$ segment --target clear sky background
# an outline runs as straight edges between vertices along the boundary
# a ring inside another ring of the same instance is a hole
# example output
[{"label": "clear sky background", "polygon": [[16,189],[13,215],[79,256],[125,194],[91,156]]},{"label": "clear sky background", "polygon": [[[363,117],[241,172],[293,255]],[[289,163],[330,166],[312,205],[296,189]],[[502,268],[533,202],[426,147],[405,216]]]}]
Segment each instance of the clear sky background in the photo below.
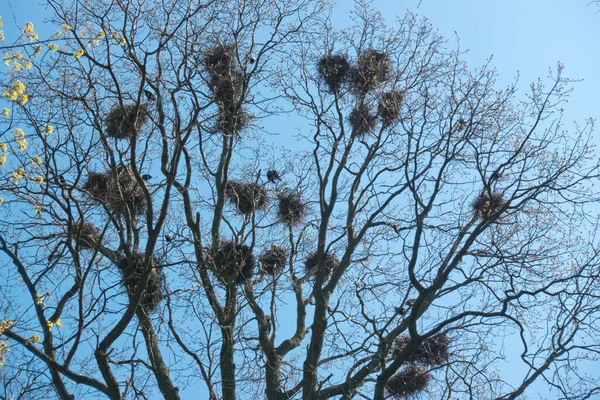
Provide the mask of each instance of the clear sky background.
[{"label": "clear sky background", "polygon": [[[466,53],[463,57],[471,67],[482,65],[493,54],[492,65],[499,71],[498,84],[504,86],[514,81],[518,70],[520,74],[518,86],[520,93],[525,93],[533,80],[548,77],[548,67],[554,67],[559,60],[566,65],[564,76],[580,80],[574,87],[569,103],[565,107],[565,129],[574,120],[581,122],[588,117],[600,118],[600,108],[598,100],[600,89],[600,7],[588,5],[588,0],[373,0],[373,6],[384,14],[389,24],[393,24],[396,16],[404,14],[408,10],[426,18],[449,40],[449,46],[458,47]],[[14,37],[15,24],[21,27],[29,20],[36,25],[36,31],[43,37],[44,10],[36,0],[0,0],[0,14],[3,18],[8,44]],[[334,18],[339,26],[348,22],[348,13],[352,6],[352,0],[339,0]],[[542,384],[536,384],[526,392],[529,398],[553,398]],[[509,377],[514,369],[507,361],[505,370]]]}]

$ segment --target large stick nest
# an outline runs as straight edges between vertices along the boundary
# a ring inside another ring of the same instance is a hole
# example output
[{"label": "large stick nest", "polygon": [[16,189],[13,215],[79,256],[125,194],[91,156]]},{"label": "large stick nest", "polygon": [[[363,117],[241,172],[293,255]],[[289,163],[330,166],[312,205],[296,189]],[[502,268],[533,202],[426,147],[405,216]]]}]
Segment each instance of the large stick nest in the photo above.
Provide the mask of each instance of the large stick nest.
[{"label": "large stick nest", "polygon": [[251,115],[244,111],[242,106],[239,102],[235,102],[227,106],[220,106],[220,113],[216,122],[216,131],[228,136],[238,136],[242,131],[248,127],[249,123],[252,119]]},{"label": "large stick nest", "polygon": [[[317,272],[319,259],[318,252],[313,252],[305,261],[305,268],[308,274],[316,274]],[[338,259],[332,254],[326,253],[324,257],[325,267],[328,276],[339,264]]]},{"label": "large stick nest", "polygon": [[236,244],[232,241],[222,241],[216,253],[211,258],[210,254],[207,258],[209,262],[213,264],[214,271],[225,280],[235,279],[236,284],[240,285],[253,276],[255,264],[255,258],[249,246],[240,244]]},{"label": "large stick nest", "polygon": [[426,388],[431,377],[429,372],[423,367],[416,364],[412,364],[389,379],[386,385],[386,390],[389,395],[397,399],[403,399],[407,396],[414,394]]},{"label": "large stick nest", "polygon": [[204,56],[204,65],[208,73],[214,77],[223,77],[229,74],[235,67],[235,45],[231,44],[218,44],[207,51]]},{"label": "large stick nest", "polygon": [[[407,361],[410,362],[418,362],[430,365],[441,365],[446,363],[449,358],[449,339],[446,334],[438,334],[440,335],[433,336],[423,341],[420,346],[412,351],[408,356]],[[406,336],[402,336],[395,341],[394,352],[394,356],[396,357],[410,344],[410,337]]]},{"label": "large stick nest", "polygon": [[269,275],[275,276],[279,275],[284,268],[287,262],[287,253],[284,248],[276,244],[272,244],[271,247],[262,254],[259,259],[261,263],[263,270]]},{"label": "large stick nest", "polygon": [[400,116],[401,107],[404,96],[403,92],[395,90],[396,91],[387,92],[382,94],[379,100],[378,108],[378,112],[384,124],[388,125],[398,120]]},{"label": "large stick nest", "polygon": [[[148,312],[156,310],[158,305],[164,297],[162,288],[165,279],[164,274],[160,271],[157,260],[153,258],[151,261],[151,269],[149,279],[141,298],[140,305]],[[138,253],[130,256],[122,258],[117,265],[123,276],[123,282],[130,296],[133,295],[138,285],[144,276],[146,270],[146,266],[144,262],[144,254]]]},{"label": "large stick nest", "polygon": [[248,183],[243,183],[235,181],[228,181],[225,187],[224,193],[227,199],[231,201],[237,208],[239,212],[245,215],[251,214],[254,210],[264,210],[268,202],[268,197],[266,189],[260,185],[254,182]]},{"label": "large stick nest", "polygon": [[127,208],[134,215],[142,215],[146,210],[147,204],[143,189],[136,179],[131,167],[119,166],[117,169],[117,177],[116,179],[111,175],[106,192],[106,206],[117,214],[121,215],[125,214]]},{"label": "large stick nest", "polygon": [[324,81],[332,92],[337,91],[342,85],[348,81],[350,71],[351,67],[345,55],[335,55],[329,54],[320,59],[318,63],[318,71]]},{"label": "large stick nest", "polygon": [[491,195],[486,191],[485,191],[475,199],[472,204],[473,209],[477,216],[485,221],[491,221],[502,209],[505,205],[505,202],[501,194],[497,192],[493,192]]},{"label": "large stick nest", "polygon": [[374,49],[369,49],[358,56],[356,66],[352,69],[351,80],[352,88],[357,92],[362,95],[377,87],[380,83],[384,82],[388,79],[391,68],[391,61],[387,55]]},{"label": "large stick nest", "polygon": [[374,129],[377,122],[376,115],[372,114],[371,109],[365,104],[360,104],[352,110],[348,118],[349,121],[354,133],[359,136],[361,136],[372,131]]},{"label": "large stick nest", "polygon": [[294,192],[285,192],[278,195],[278,217],[285,223],[290,226],[294,226],[300,223],[306,215],[306,206],[301,197],[300,193]]},{"label": "large stick nest", "polygon": [[129,104],[125,104],[122,106],[118,104],[113,107],[109,112],[105,120],[106,129],[105,130],[105,134],[110,137],[121,139],[132,137],[149,119],[147,106],[142,103],[138,108],[138,105],[134,103]]},{"label": "large stick nest", "polygon": [[211,91],[213,92],[214,98],[221,108],[225,109],[235,104],[235,102],[239,101],[242,95],[244,82],[242,73],[236,71],[232,71],[227,74],[220,76],[213,76],[211,80]]},{"label": "large stick nest", "polygon": [[109,182],[111,177],[110,173],[90,172],[87,180],[83,187],[83,188],[89,195],[93,200],[101,201],[105,201]]},{"label": "large stick nest", "polygon": [[95,249],[99,246],[101,233],[99,229],[92,223],[80,221],[76,221],[73,225],[73,230],[72,234],[74,241],[78,244],[80,249]]}]

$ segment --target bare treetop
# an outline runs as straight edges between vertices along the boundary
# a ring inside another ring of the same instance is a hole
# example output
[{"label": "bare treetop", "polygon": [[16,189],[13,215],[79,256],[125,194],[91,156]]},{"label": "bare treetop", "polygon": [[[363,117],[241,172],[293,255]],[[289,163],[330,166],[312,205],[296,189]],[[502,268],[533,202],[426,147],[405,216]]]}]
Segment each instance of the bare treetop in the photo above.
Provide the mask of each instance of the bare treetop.
[{"label": "bare treetop", "polygon": [[[590,144],[593,122],[568,127],[560,118],[572,86],[561,64],[519,96],[516,83],[500,89],[491,65],[472,70],[428,22],[409,13],[390,28],[366,2],[357,2],[348,29],[333,28],[327,2],[309,0],[273,1],[83,1],[66,4],[48,0],[48,22],[57,31],[42,39],[28,23],[15,43],[3,43],[7,69],[1,74],[0,164],[0,250],[3,255],[0,292],[0,376],[6,398],[134,398],[287,399],[520,398],[534,382],[545,382],[558,398],[590,398],[600,390],[600,377],[582,374],[579,368],[597,357],[600,344],[597,300],[599,266],[596,216],[589,211],[597,202],[598,161]],[[513,377],[499,375],[505,344],[520,363]]]}]

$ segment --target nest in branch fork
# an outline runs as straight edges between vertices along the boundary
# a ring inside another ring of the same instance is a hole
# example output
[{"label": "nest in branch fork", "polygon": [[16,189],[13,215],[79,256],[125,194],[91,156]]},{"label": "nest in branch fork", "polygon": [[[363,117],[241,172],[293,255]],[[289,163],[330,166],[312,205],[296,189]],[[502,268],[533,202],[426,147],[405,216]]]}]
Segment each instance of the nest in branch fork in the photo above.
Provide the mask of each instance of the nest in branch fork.
[{"label": "nest in branch fork", "polygon": [[117,169],[117,175],[116,179],[111,175],[108,185],[106,200],[106,206],[117,214],[121,215],[125,214],[127,207],[133,215],[142,215],[146,210],[147,204],[143,189],[136,179],[131,167],[119,166]]},{"label": "nest in branch fork", "polygon": [[345,55],[334,55],[330,54],[321,58],[318,62],[318,70],[320,75],[331,91],[333,92],[339,89],[342,85],[348,81],[349,75],[351,68],[350,63]]},{"label": "nest in branch fork", "polygon": [[81,249],[96,249],[100,242],[101,231],[93,224],[88,222],[78,221],[73,224],[73,230],[72,234],[75,241]]},{"label": "nest in branch fork", "polygon": [[107,196],[108,185],[111,177],[109,173],[90,172],[87,180],[83,187],[83,188],[88,194],[91,198],[97,201],[104,201]]},{"label": "nest in branch fork", "polygon": [[242,105],[238,102],[226,107],[220,107],[220,114],[216,122],[216,131],[228,136],[238,136],[249,124],[253,117],[251,115],[244,111]]},{"label": "nest in branch fork", "polygon": [[404,399],[409,396],[425,389],[427,386],[431,377],[429,372],[423,367],[417,364],[412,364],[390,378],[386,384],[386,391],[392,398],[399,399]]},{"label": "nest in branch fork", "polygon": [[264,210],[268,202],[268,197],[266,189],[260,185],[254,182],[248,183],[243,183],[235,181],[228,181],[225,186],[224,194],[228,200],[235,204],[239,212],[245,215],[251,214],[254,210]]},{"label": "nest in branch fork", "polygon": [[[134,294],[146,271],[146,267],[144,254],[138,253],[130,256],[122,258],[117,265],[121,272],[123,277],[123,282],[130,296]],[[140,305],[148,312],[156,310],[158,305],[164,297],[162,288],[165,278],[163,273],[159,270],[158,261],[154,257],[151,261],[151,269],[149,279],[142,295]]]},{"label": "nest in branch fork", "polygon": [[229,107],[239,100],[242,94],[244,82],[242,72],[232,71],[224,75],[213,76],[211,80],[211,90],[213,93],[215,101],[219,104],[220,107],[225,108]]},{"label": "nest in branch fork", "polygon": [[352,69],[351,80],[352,88],[361,95],[363,95],[375,88],[388,79],[391,68],[391,61],[387,55],[374,49],[369,49],[358,56],[356,66]]},{"label": "nest in branch fork", "polygon": [[[306,271],[310,274],[315,274],[317,273],[319,258],[317,252],[313,252],[305,261],[305,267]],[[329,275],[339,264],[338,259],[333,255],[329,253],[325,253],[324,259],[327,275]]]},{"label": "nest in branch fork", "polygon": [[382,94],[379,100],[378,109],[378,113],[382,120],[385,125],[388,125],[398,120],[399,120],[402,102],[404,97],[404,93],[400,91],[394,90],[396,91],[387,92]]},{"label": "nest in branch fork", "polygon": [[204,56],[204,66],[209,74],[214,77],[221,77],[226,75],[232,71],[235,67],[235,45],[231,44],[218,44],[207,51]]},{"label": "nest in branch fork", "polygon": [[372,114],[370,108],[364,104],[360,104],[352,110],[348,118],[349,122],[353,129],[353,131],[356,135],[361,136],[373,130],[377,122],[376,116]]},{"label": "nest in branch fork", "polygon": [[[418,348],[414,349],[408,356],[407,361],[412,362],[417,362],[430,365],[441,365],[446,363],[449,358],[449,340],[446,334],[444,333],[425,339]],[[395,340],[394,352],[394,356],[398,356],[410,343],[410,336],[403,336]]]},{"label": "nest in branch fork", "polygon": [[275,276],[280,274],[284,268],[287,262],[287,254],[284,248],[276,244],[272,244],[271,247],[262,254],[259,259],[261,263],[263,270],[269,275]]},{"label": "nest in branch fork", "polygon": [[214,256],[208,256],[209,260],[214,266],[214,271],[224,279],[235,279],[236,284],[240,285],[253,276],[255,264],[255,258],[249,246],[240,244],[236,244],[232,241],[222,241],[219,248]]},{"label": "nest in branch fork", "polygon": [[294,226],[301,222],[306,215],[306,206],[301,197],[300,193],[294,192],[285,192],[278,195],[278,217],[285,223],[290,226]]},{"label": "nest in branch fork", "polygon": [[113,107],[109,112],[105,120],[106,129],[105,134],[110,137],[121,139],[132,137],[143,125],[145,125],[149,118],[147,106],[143,104],[139,105],[133,103],[129,104],[125,104],[122,106],[118,104]]},{"label": "nest in branch fork", "polygon": [[486,191],[481,194],[473,201],[472,206],[474,211],[478,217],[486,221],[492,220],[500,211],[505,205],[505,202],[501,194],[497,192],[493,192],[491,195]]}]

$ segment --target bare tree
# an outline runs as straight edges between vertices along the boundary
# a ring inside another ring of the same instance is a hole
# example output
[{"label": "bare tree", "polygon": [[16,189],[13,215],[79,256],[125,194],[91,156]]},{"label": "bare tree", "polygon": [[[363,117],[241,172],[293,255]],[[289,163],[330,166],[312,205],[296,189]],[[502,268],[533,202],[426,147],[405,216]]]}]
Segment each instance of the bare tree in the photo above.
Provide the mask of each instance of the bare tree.
[{"label": "bare tree", "polygon": [[[499,90],[492,67],[469,69],[428,23],[408,14],[389,29],[367,3],[357,2],[351,27],[342,31],[332,27],[327,3],[309,0],[271,1],[81,1],[69,5],[48,0],[49,22],[59,29],[53,37],[40,39],[28,23],[16,43],[4,46],[9,73],[3,75],[2,166],[0,248],[3,254],[1,373],[6,398],[148,398],[157,393],[167,399],[180,399],[180,390],[201,386],[209,399],[450,398],[518,399],[534,381],[544,381],[561,399],[590,398],[599,391],[599,377],[582,374],[579,367],[596,358],[599,350],[597,218],[590,213],[599,169],[589,144],[592,120],[566,131],[560,111],[571,90],[560,64],[521,97],[515,85]],[[507,379],[497,373],[505,338],[520,359],[521,379]]]}]

